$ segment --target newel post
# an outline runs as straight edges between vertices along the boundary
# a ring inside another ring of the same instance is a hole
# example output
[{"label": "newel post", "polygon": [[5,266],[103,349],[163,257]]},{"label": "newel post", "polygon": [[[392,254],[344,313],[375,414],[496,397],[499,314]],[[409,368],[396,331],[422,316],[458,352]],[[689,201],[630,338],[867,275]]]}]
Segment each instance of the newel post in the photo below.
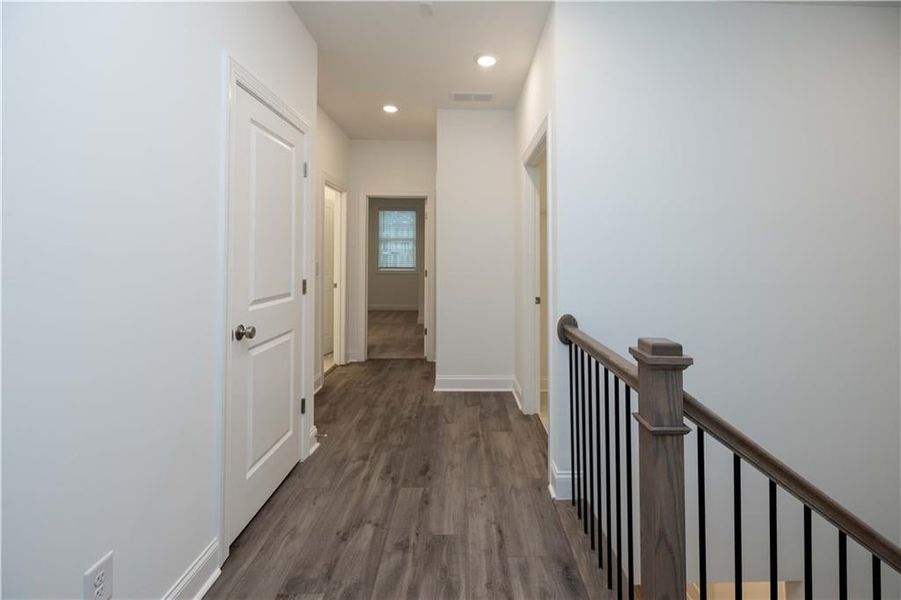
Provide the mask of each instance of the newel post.
[{"label": "newel post", "polygon": [[692,358],[683,355],[681,345],[665,338],[639,338],[637,347],[631,347],[630,352],[638,363],[639,385],[639,412],[634,415],[640,426],[639,430],[641,578],[642,598],[648,600],[675,599],[684,600],[686,595],[684,464],[684,435],[690,431],[683,419],[683,370],[692,364]]}]

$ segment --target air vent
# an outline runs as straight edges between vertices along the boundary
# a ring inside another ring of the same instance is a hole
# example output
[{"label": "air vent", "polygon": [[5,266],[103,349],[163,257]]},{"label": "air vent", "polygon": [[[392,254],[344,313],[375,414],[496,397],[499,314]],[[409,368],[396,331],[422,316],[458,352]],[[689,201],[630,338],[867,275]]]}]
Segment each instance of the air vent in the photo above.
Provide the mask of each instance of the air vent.
[{"label": "air vent", "polygon": [[451,92],[450,96],[452,101],[457,102],[489,102],[494,99],[494,93],[490,92]]}]

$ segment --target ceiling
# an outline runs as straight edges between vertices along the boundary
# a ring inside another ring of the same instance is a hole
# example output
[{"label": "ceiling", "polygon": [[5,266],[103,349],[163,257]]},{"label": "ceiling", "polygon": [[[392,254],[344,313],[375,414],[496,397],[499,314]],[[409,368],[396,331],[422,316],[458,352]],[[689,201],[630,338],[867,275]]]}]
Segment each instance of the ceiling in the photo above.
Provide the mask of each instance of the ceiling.
[{"label": "ceiling", "polygon": [[[352,139],[431,140],[435,138],[436,108],[513,108],[520,92],[546,19],[549,4],[544,2],[291,2],[294,9],[318,43],[319,57],[319,103]],[[486,102],[451,101],[450,92],[494,92],[493,100]],[[483,70],[475,64],[474,57],[482,53],[494,54],[499,60],[495,67]],[[391,116],[381,111],[384,104],[395,104],[400,110]]]}]

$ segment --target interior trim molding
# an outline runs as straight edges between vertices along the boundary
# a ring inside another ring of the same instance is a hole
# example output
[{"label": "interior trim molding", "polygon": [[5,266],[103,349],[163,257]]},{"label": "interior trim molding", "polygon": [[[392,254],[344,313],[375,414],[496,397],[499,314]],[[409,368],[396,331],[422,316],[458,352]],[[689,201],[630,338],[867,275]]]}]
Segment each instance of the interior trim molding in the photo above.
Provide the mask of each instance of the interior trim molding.
[{"label": "interior trim molding", "polygon": [[163,596],[164,600],[189,598],[198,599],[203,597],[221,573],[217,559],[219,539],[215,537],[173,585]]},{"label": "interior trim molding", "polygon": [[523,414],[527,414],[523,408],[522,399],[522,386],[514,374],[512,381],[512,390],[514,398],[519,409]]},{"label": "interior trim molding", "polygon": [[438,392],[451,391],[505,391],[514,392],[514,377],[509,375],[490,375],[486,376],[436,376],[434,391]]},{"label": "interior trim molding", "polygon": [[568,500],[572,498],[571,490],[572,488],[572,472],[559,470],[554,462],[551,460],[551,480],[549,484],[549,490],[553,498],[557,500]]},{"label": "interior trim molding", "polygon": [[305,460],[312,456],[315,451],[319,449],[320,445],[317,435],[318,433],[318,429],[315,425],[310,428],[309,433],[309,439],[314,441],[310,447],[309,451],[304,459]]}]

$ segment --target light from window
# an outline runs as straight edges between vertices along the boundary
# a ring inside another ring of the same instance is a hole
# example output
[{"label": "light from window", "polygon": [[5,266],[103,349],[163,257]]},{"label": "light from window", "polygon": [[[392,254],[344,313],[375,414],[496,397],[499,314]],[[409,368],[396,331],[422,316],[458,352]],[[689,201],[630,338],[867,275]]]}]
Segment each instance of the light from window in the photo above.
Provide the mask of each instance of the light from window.
[{"label": "light from window", "polygon": [[416,210],[379,210],[379,251],[378,268],[389,270],[415,270],[417,266],[416,259]]}]

